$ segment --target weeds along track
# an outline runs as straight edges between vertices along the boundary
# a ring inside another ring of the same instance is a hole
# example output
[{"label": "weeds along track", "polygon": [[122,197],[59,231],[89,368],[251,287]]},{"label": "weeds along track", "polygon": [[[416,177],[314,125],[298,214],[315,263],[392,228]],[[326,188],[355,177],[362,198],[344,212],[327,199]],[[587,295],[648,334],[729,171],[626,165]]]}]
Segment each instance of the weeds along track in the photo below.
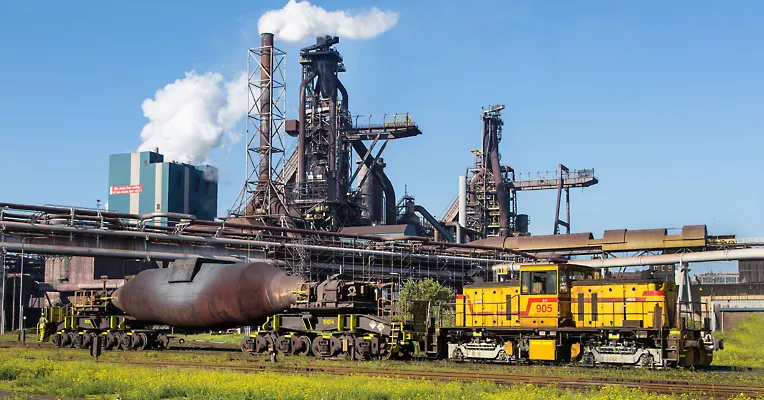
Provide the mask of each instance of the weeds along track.
[{"label": "weeds along track", "polygon": [[450,371],[393,370],[357,368],[342,366],[309,365],[304,367],[296,367],[280,366],[276,363],[253,361],[247,365],[216,364],[175,362],[122,361],[119,363],[139,366],[213,369],[246,372],[255,372],[266,371],[301,374],[308,373],[320,373],[336,375],[357,375],[411,379],[426,379],[444,381],[486,381],[501,384],[530,384],[543,386],[550,385],[560,388],[578,390],[594,390],[606,386],[616,386],[624,388],[639,389],[662,394],[684,394],[696,396],[700,395],[715,398],[725,398],[743,395],[755,398],[764,398],[764,387],[756,386],[709,384],[677,381],[635,380],[612,378],[590,378],[508,374]]}]

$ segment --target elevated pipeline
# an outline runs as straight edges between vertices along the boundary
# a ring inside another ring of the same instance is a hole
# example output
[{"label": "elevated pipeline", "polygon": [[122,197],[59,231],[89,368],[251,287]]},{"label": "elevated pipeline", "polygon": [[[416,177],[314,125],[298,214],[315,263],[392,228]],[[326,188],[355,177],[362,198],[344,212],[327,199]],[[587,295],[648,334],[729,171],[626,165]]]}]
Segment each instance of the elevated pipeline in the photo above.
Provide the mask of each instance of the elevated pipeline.
[{"label": "elevated pipeline", "polygon": [[448,230],[421,205],[415,205],[414,210],[424,217],[433,227],[442,236],[449,242],[455,242],[454,238]]},{"label": "elevated pipeline", "polygon": [[[751,248],[747,249],[739,249],[708,251],[657,255],[652,255],[625,257],[616,257],[603,259],[583,260],[572,260],[568,261],[569,264],[585,266],[596,268],[628,267],[675,264],[681,263],[702,262],[727,261],[760,260],[764,259],[764,248]],[[540,263],[516,263],[515,262],[492,266],[493,270],[509,267],[514,270],[521,265],[532,265]]]},{"label": "elevated pipeline", "polygon": [[300,85],[300,104],[298,110],[298,135],[297,146],[298,168],[296,180],[298,188],[305,178],[306,171],[305,162],[305,143],[306,137],[305,133],[306,119],[306,111],[305,107],[306,97],[305,87],[316,77],[316,72],[310,72],[303,80]]}]

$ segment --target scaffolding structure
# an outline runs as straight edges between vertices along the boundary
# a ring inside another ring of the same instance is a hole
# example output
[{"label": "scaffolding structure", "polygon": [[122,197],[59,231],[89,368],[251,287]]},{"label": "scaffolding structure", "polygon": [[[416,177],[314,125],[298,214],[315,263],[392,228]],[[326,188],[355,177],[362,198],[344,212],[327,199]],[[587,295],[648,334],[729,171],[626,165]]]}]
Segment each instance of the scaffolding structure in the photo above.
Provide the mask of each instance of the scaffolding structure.
[{"label": "scaffolding structure", "polygon": [[248,50],[247,65],[247,78],[246,157],[246,182],[233,207],[233,215],[268,218],[285,215],[284,183],[280,178],[280,172],[285,166],[286,76],[286,53],[273,45],[273,35],[265,33],[262,37],[262,46]]}]

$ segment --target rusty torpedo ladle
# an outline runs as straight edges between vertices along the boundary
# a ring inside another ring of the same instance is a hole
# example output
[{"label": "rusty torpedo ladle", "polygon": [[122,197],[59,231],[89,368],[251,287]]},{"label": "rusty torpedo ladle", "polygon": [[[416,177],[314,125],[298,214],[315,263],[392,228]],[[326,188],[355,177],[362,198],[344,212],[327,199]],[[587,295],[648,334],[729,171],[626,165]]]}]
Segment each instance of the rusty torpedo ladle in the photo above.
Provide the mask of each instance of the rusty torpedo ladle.
[{"label": "rusty torpedo ladle", "polygon": [[213,329],[248,325],[289,308],[295,301],[295,289],[302,280],[297,277],[287,275],[282,269],[265,262],[233,264],[212,264],[193,261],[185,263],[177,263],[175,267],[142,271],[114,292],[112,298],[113,304],[130,316],[141,321],[158,323],[186,329],[197,328]]}]

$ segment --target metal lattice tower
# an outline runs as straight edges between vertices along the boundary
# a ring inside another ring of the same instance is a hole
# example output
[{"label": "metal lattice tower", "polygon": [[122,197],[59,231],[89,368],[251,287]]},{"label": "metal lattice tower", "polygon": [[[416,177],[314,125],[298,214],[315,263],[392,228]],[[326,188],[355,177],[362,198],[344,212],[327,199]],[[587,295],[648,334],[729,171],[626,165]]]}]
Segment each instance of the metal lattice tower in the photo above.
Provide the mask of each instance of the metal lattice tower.
[{"label": "metal lattice tower", "polygon": [[284,203],[284,184],[279,177],[279,172],[285,165],[285,144],[284,125],[286,118],[286,53],[273,46],[273,34],[264,33],[260,47],[248,49],[248,100],[246,128],[246,182],[234,205],[232,214],[242,216],[279,217],[286,214]]}]

